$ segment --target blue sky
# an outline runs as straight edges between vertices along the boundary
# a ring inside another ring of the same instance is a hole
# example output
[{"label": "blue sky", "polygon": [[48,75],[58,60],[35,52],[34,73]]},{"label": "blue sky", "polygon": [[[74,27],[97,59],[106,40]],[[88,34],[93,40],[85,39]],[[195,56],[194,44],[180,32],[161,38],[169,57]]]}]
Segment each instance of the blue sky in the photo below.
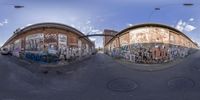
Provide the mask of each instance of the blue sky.
[{"label": "blue sky", "polygon": [[[200,43],[200,33],[199,35],[200,29],[199,30],[200,22],[200,13],[198,12],[200,7],[200,2],[197,0],[1,0],[0,3],[0,46],[10,37],[17,28],[22,28],[28,25],[44,22],[57,22],[66,24],[76,28],[85,33],[101,33],[105,29],[111,29],[119,31],[132,25],[136,24],[153,22],[156,23],[160,23],[168,25],[177,28],[182,31],[194,41]],[[97,47],[102,46],[102,37],[92,37],[96,42]],[[10,4],[22,5],[26,7],[21,9],[16,9]],[[183,3],[194,3],[195,6],[189,7],[182,6]],[[162,9],[158,11],[153,11],[155,7],[159,7]]]}]

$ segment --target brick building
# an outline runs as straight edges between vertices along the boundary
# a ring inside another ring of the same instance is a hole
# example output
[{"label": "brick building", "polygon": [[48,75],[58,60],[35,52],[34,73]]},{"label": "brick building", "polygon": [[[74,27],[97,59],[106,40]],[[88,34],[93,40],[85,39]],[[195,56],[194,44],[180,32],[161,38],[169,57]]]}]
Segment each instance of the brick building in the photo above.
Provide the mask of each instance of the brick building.
[{"label": "brick building", "polygon": [[[84,36],[84,34],[72,27],[63,24],[55,23],[38,23],[40,24],[35,24],[24,28],[22,29],[18,29],[14,32],[13,36],[9,38],[3,46],[7,48],[11,51],[14,56],[20,57],[20,54],[24,54],[25,57],[39,61],[43,59],[41,55],[46,55],[48,52],[48,55],[53,55],[59,58],[64,55],[66,60],[67,59],[77,57],[79,57],[91,54],[94,49],[94,45],[87,37],[83,38],[79,38],[80,36]],[[34,57],[30,57],[30,55],[34,55]]]},{"label": "brick building", "polygon": [[[113,30],[105,29],[103,33],[103,34],[108,35],[115,35],[119,32]],[[106,43],[107,44],[112,38],[112,36],[104,36],[103,41],[103,43],[104,47]]]},{"label": "brick building", "polygon": [[176,58],[185,57],[191,53],[193,51],[198,48],[197,44],[195,43],[188,37],[183,33],[178,30],[168,26],[160,24],[156,24],[150,23],[152,24],[142,24],[133,26],[123,30],[116,34],[115,37],[108,41],[105,41],[105,43],[104,47],[106,52],[110,55],[116,57],[120,57],[136,63],[161,63],[170,61],[176,59]]}]

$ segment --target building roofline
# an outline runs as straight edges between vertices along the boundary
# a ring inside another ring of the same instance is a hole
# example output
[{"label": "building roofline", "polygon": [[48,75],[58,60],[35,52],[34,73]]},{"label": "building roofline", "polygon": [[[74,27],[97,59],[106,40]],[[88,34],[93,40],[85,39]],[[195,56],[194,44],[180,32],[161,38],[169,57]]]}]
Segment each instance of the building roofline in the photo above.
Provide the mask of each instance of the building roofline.
[{"label": "building roofline", "polygon": [[118,36],[129,30],[138,28],[148,26],[155,26],[169,29],[179,33],[181,33],[181,35],[185,37],[189,40],[194,44],[197,44],[193,41],[186,35],[182,32],[170,26],[158,23],[143,23],[141,24],[137,24],[124,29],[119,32],[114,36],[116,37],[114,37],[110,40],[109,40],[105,46],[112,41],[114,40],[112,39],[114,39]]},{"label": "building roofline", "polygon": [[[63,23],[49,22],[46,22],[42,23],[37,23],[23,28],[17,31],[13,32],[13,35],[6,41],[2,47],[6,45],[13,39],[17,36],[27,31],[38,28],[43,27],[55,27],[71,31],[81,36],[86,36],[84,34],[75,28],[68,25],[62,24]],[[93,44],[89,38],[85,37],[84,39],[85,39],[92,44]]]}]

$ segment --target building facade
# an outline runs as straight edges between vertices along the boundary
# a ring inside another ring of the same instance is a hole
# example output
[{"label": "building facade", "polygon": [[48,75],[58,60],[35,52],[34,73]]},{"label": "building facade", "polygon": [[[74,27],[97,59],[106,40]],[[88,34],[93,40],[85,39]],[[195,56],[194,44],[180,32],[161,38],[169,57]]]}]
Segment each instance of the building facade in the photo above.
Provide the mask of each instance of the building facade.
[{"label": "building facade", "polygon": [[114,57],[118,57],[137,63],[150,63],[148,64],[157,63],[162,63],[171,61],[177,58],[183,58],[187,56],[198,48],[197,44],[195,43],[183,33],[171,27],[165,25],[157,24],[139,24],[141,25],[136,25],[123,30],[117,34],[116,34],[114,38],[113,38],[105,44],[105,52],[110,55]]},{"label": "building facade", "polygon": [[76,58],[88,55],[90,55],[93,51],[95,49],[94,45],[87,37],[83,38],[79,38],[80,36],[84,36],[85,35],[76,29],[66,25],[57,23],[38,23],[40,24],[35,24],[24,28],[16,30],[11,38],[6,41],[6,43],[2,46],[8,48],[12,55],[19,57],[23,56],[25,58],[37,61],[48,62],[54,62],[60,59],[69,59]]},{"label": "building facade", "polygon": [[[113,35],[113,36],[117,34],[118,32],[113,30],[107,29],[105,29],[103,33],[105,35]],[[105,47],[105,43],[106,44],[114,37],[110,36],[104,36],[103,39],[103,44]]]}]

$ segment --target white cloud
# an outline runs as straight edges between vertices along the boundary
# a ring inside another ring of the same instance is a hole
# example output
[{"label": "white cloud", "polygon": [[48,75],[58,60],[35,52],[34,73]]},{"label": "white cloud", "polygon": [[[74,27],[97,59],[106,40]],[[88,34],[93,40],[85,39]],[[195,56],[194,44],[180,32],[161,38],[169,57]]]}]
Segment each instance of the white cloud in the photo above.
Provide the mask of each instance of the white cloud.
[{"label": "white cloud", "polygon": [[197,28],[191,25],[186,25],[184,29],[189,32],[194,30],[195,29]]},{"label": "white cloud", "polygon": [[8,23],[8,19],[5,19],[3,23],[6,24]]},{"label": "white cloud", "polygon": [[184,28],[182,20],[179,20],[179,21],[176,26],[175,28],[181,31],[183,31]]},{"label": "white cloud", "polygon": [[8,19],[4,19],[4,21],[0,22],[0,26],[3,26],[8,23]]},{"label": "white cloud", "polygon": [[194,21],[194,18],[190,18],[189,21]]},{"label": "white cloud", "polygon": [[97,33],[102,34],[103,34],[103,31],[100,31]]},{"label": "white cloud", "polygon": [[134,25],[132,24],[127,24],[127,26],[129,26],[130,27]]},{"label": "white cloud", "polygon": [[95,38],[90,37],[88,38],[92,41],[95,41],[97,39]]},{"label": "white cloud", "polygon": [[101,31],[97,29],[95,29],[91,31],[91,32],[95,33]]},{"label": "white cloud", "polygon": [[100,30],[96,28],[90,23],[93,23],[89,20],[86,21],[86,22],[79,25],[76,25],[76,28],[85,34],[96,34],[102,32]]},{"label": "white cloud", "polygon": [[[179,22],[177,24],[175,28],[181,31],[185,31],[190,32],[196,29],[196,27],[185,22],[181,20],[179,20]],[[193,20],[194,20],[194,19],[193,18]]]},{"label": "white cloud", "polygon": [[86,23],[86,24],[90,24],[91,22],[89,19]]}]

